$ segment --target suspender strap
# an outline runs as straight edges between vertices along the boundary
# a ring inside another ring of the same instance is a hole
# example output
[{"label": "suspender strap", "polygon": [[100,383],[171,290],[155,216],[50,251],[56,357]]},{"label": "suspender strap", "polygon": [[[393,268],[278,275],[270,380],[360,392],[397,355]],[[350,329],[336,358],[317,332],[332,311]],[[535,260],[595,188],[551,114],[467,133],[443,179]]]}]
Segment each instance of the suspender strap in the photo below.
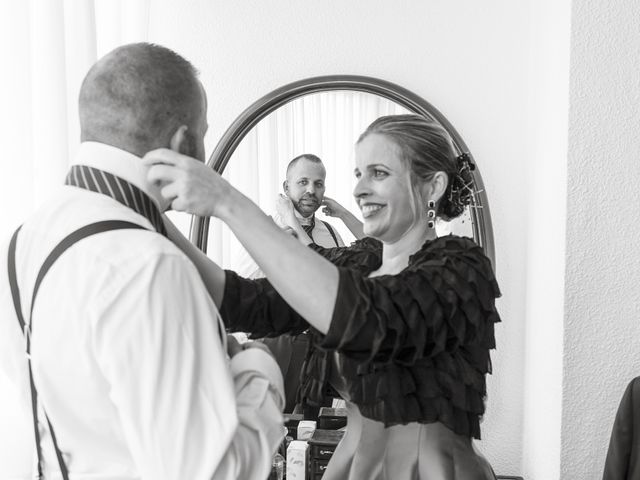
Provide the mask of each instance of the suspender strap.
[{"label": "suspender strap", "polygon": [[339,248],[339,244],[335,233],[333,229],[328,222],[324,221],[321,222],[326,226],[326,227],[331,235],[337,248],[338,246]]},{"label": "suspender strap", "polygon": [[9,246],[8,264],[9,280],[14,305],[21,330],[24,332],[25,324],[22,312],[21,303],[17,283],[15,263],[15,253],[17,237],[22,227],[21,225],[13,234]]},{"label": "suspender strap", "polygon": [[[39,479],[43,478],[42,464],[43,460],[38,424],[37,407],[37,392],[33,378],[30,354],[31,340],[33,329],[32,313],[37,293],[44,277],[56,260],[70,247],[81,239],[101,232],[124,229],[144,229],[144,227],[131,222],[111,220],[94,223],[81,228],[70,234],[61,241],[46,258],[37,276],[31,302],[28,325],[24,320],[17,281],[15,256],[17,237],[21,227],[15,231],[10,241],[8,257],[8,270],[10,287],[17,317],[22,331],[26,338],[26,349],[28,364],[34,432],[38,462],[37,466]],[[45,415],[61,473],[64,480],[69,480],[68,471],[61,451],[58,446],[56,435],[46,412]]]},{"label": "suspender strap", "polygon": [[58,257],[71,246],[83,238],[96,234],[107,231],[123,229],[143,229],[145,228],[135,223],[124,221],[118,221],[113,220],[98,222],[88,225],[77,230],[65,237],[53,250],[45,260],[37,276],[33,292],[29,318],[31,318],[37,293],[44,277]]},{"label": "suspender strap", "polygon": [[[21,225],[14,233],[9,244],[8,263],[8,271],[10,287],[17,318],[23,335],[30,336],[29,332],[29,328],[26,324],[23,316],[15,266],[15,254],[17,238],[18,234],[22,227]],[[29,358],[28,365],[30,390],[34,435],[38,461],[37,466],[39,480],[43,477],[42,466],[42,455],[39,429],[37,423],[37,399],[35,386],[33,381],[32,368]],[[31,341],[27,338],[27,342]]]}]

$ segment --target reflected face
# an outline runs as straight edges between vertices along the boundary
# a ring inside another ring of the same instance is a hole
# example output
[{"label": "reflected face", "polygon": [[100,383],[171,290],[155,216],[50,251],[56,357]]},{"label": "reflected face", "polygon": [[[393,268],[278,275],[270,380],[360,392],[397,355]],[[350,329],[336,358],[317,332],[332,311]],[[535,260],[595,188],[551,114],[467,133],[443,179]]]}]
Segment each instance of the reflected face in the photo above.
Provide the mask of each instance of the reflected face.
[{"label": "reflected face", "polygon": [[370,134],[356,145],[355,154],[356,165],[355,174],[357,181],[354,191],[354,195],[361,210],[364,221],[363,228],[365,235],[374,237],[386,243],[393,243],[407,234],[412,228],[416,228],[418,221],[414,212],[421,211],[417,207],[418,203],[412,192],[410,171],[400,156],[399,148],[384,135]]},{"label": "reflected face", "polygon": [[287,179],[284,183],[284,190],[286,194],[291,200],[296,210],[304,217],[309,217],[319,208],[324,197],[325,189],[325,185],[326,171],[322,163],[318,163],[302,158],[295,163],[289,170],[287,174]]}]

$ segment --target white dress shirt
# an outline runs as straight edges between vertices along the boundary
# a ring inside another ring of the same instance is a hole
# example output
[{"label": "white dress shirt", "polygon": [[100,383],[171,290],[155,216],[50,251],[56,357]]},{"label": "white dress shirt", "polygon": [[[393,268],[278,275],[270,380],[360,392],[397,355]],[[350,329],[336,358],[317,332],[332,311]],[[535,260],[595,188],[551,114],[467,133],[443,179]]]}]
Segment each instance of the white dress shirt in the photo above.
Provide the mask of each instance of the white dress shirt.
[{"label": "white dress shirt", "polygon": [[[302,226],[310,225],[313,218],[314,222],[314,227],[311,233],[313,242],[320,246],[327,248],[340,247],[344,246],[344,242],[338,233],[335,228],[331,227],[336,237],[335,241],[324,222],[316,217],[303,217],[298,211],[294,209],[294,214]],[[285,223],[279,215],[275,215],[274,220],[279,226],[284,227]]]},{"label": "white dress shirt", "polygon": [[[33,312],[32,363],[39,397],[52,423],[72,480],[141,479],[203,480],[208,479],[265,479],[268,475],[273,454],[282,439],[283,380],[274,358],[259,349],[246,349],[229,360],[221,339],[219,314],[192,263],[172,242],[153,231],[131,229],[101,233],[81,240],[62,255],[43,280]],[[126,220],[154,230],[147,219],[109,197],[72,186],[61,186],[57,195],[25,223],[18,237],[16,257],[17,275],[24,315],[27,322],[34,282],[43,261],[61,239],[82,226],[101,220]],[[15,314],[7,279],[7,241],[0,253],[0,368],[21,391],[23,410],[18,414],[31,416],[24,342]],[[147,185],[145,169],[137,157],[116,148],[93,142],[82,143],[75,163],[99,168],[131,182],[150,196],[163,209],[157,191]],[[61,479],[50,438],[41,417],[42,446],[49,478]]]},{"label": "white dress shirt", "polygon": [[[232,269],[239,275],[243,277],[253,279],[264,278],[265,276],[261,269],[246,250],[243,248],[236,254]],[[311,234],[313,242],[322,247],[329,248],[344,246],[344,243],[336,229],[332,227],[333,232],[336,238],[335,241],[325,223],[317,218],[315,218],[315,223]],[[302,226],[311,225],[312,217],[304,218],[298,211],[294,209],[294,214]],[[279,215],[275,214],[272,218],[279,227],[283,228],[287,226]]]}]

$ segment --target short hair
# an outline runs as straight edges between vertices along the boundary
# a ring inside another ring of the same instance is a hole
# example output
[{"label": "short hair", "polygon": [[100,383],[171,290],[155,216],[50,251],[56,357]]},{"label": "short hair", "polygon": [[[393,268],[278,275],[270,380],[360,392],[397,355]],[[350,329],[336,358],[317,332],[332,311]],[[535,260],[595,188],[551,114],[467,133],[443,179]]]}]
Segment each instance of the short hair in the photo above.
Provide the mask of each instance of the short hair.
[{"label": "short hair", "polygon": [[116,48],[96,63],[87,74],[80,89],[79,104],[80,122],[83,141],[90,140],[133,145],[144,151],[164,146],[171,136],[180,125],[193,126],[202,96],[197,71],[190,62],[168,48],[148,43],[134,43]]},{"label": "short hair", "polygon": [[286,175],[288,175],[290,170],[301,160],[304,159],[317,164],[324,165],[321,159],[317,156],[313,154],[307,154],[303,154],[296,157],[291,160],[288,165],[286,171]]},{"label": "short hair", "polygon": [[[434,174],[439,171],[445,172],[448,177],[448,184],[438,206],[438,215],[447,220],[457,217],[464,211],[464,203],[468,204],[470,199],[465,197],[462,201],[451,201],[451,193],[455,183],[460,181],[473,183],[473,178],[469,170],[461,171],[458,162],[451,137],[442,125],[433,119],[414,114],[384,116],[375,120],[358,139],[358,143],[371,134],[378,134],[386,136],[399,148],[402,158],[409,166],[414,184],[420,181],[428,181],[432,179]],[[458,187],[453,190],[459,192]],[[465,174],[465,178],[460,177]]]}]

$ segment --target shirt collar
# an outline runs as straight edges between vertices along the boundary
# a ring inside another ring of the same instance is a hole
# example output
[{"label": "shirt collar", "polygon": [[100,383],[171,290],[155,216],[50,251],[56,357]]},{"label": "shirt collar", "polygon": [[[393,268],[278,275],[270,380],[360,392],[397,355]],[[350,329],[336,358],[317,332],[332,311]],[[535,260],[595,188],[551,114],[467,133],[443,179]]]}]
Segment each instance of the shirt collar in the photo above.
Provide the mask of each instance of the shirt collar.
[{"label": "shirt collar", "polygon": [[314,219],[315,215],[315,213],[308,217],[303,217],[294,207],[294,214],[302,226],[303,225],[310,225]]},{"label": "shirt collar", "polygon": [[89,141],[81,143],[73,164],[84,165],[102,170],[109,173],[117,176],[136,186],[151,198],[162,213],[169,207],[169,203],[161,196],[159,188],[148,183],[147,178],[148,167],[143,165],[140,157],[116,147],[102,143]]}]

